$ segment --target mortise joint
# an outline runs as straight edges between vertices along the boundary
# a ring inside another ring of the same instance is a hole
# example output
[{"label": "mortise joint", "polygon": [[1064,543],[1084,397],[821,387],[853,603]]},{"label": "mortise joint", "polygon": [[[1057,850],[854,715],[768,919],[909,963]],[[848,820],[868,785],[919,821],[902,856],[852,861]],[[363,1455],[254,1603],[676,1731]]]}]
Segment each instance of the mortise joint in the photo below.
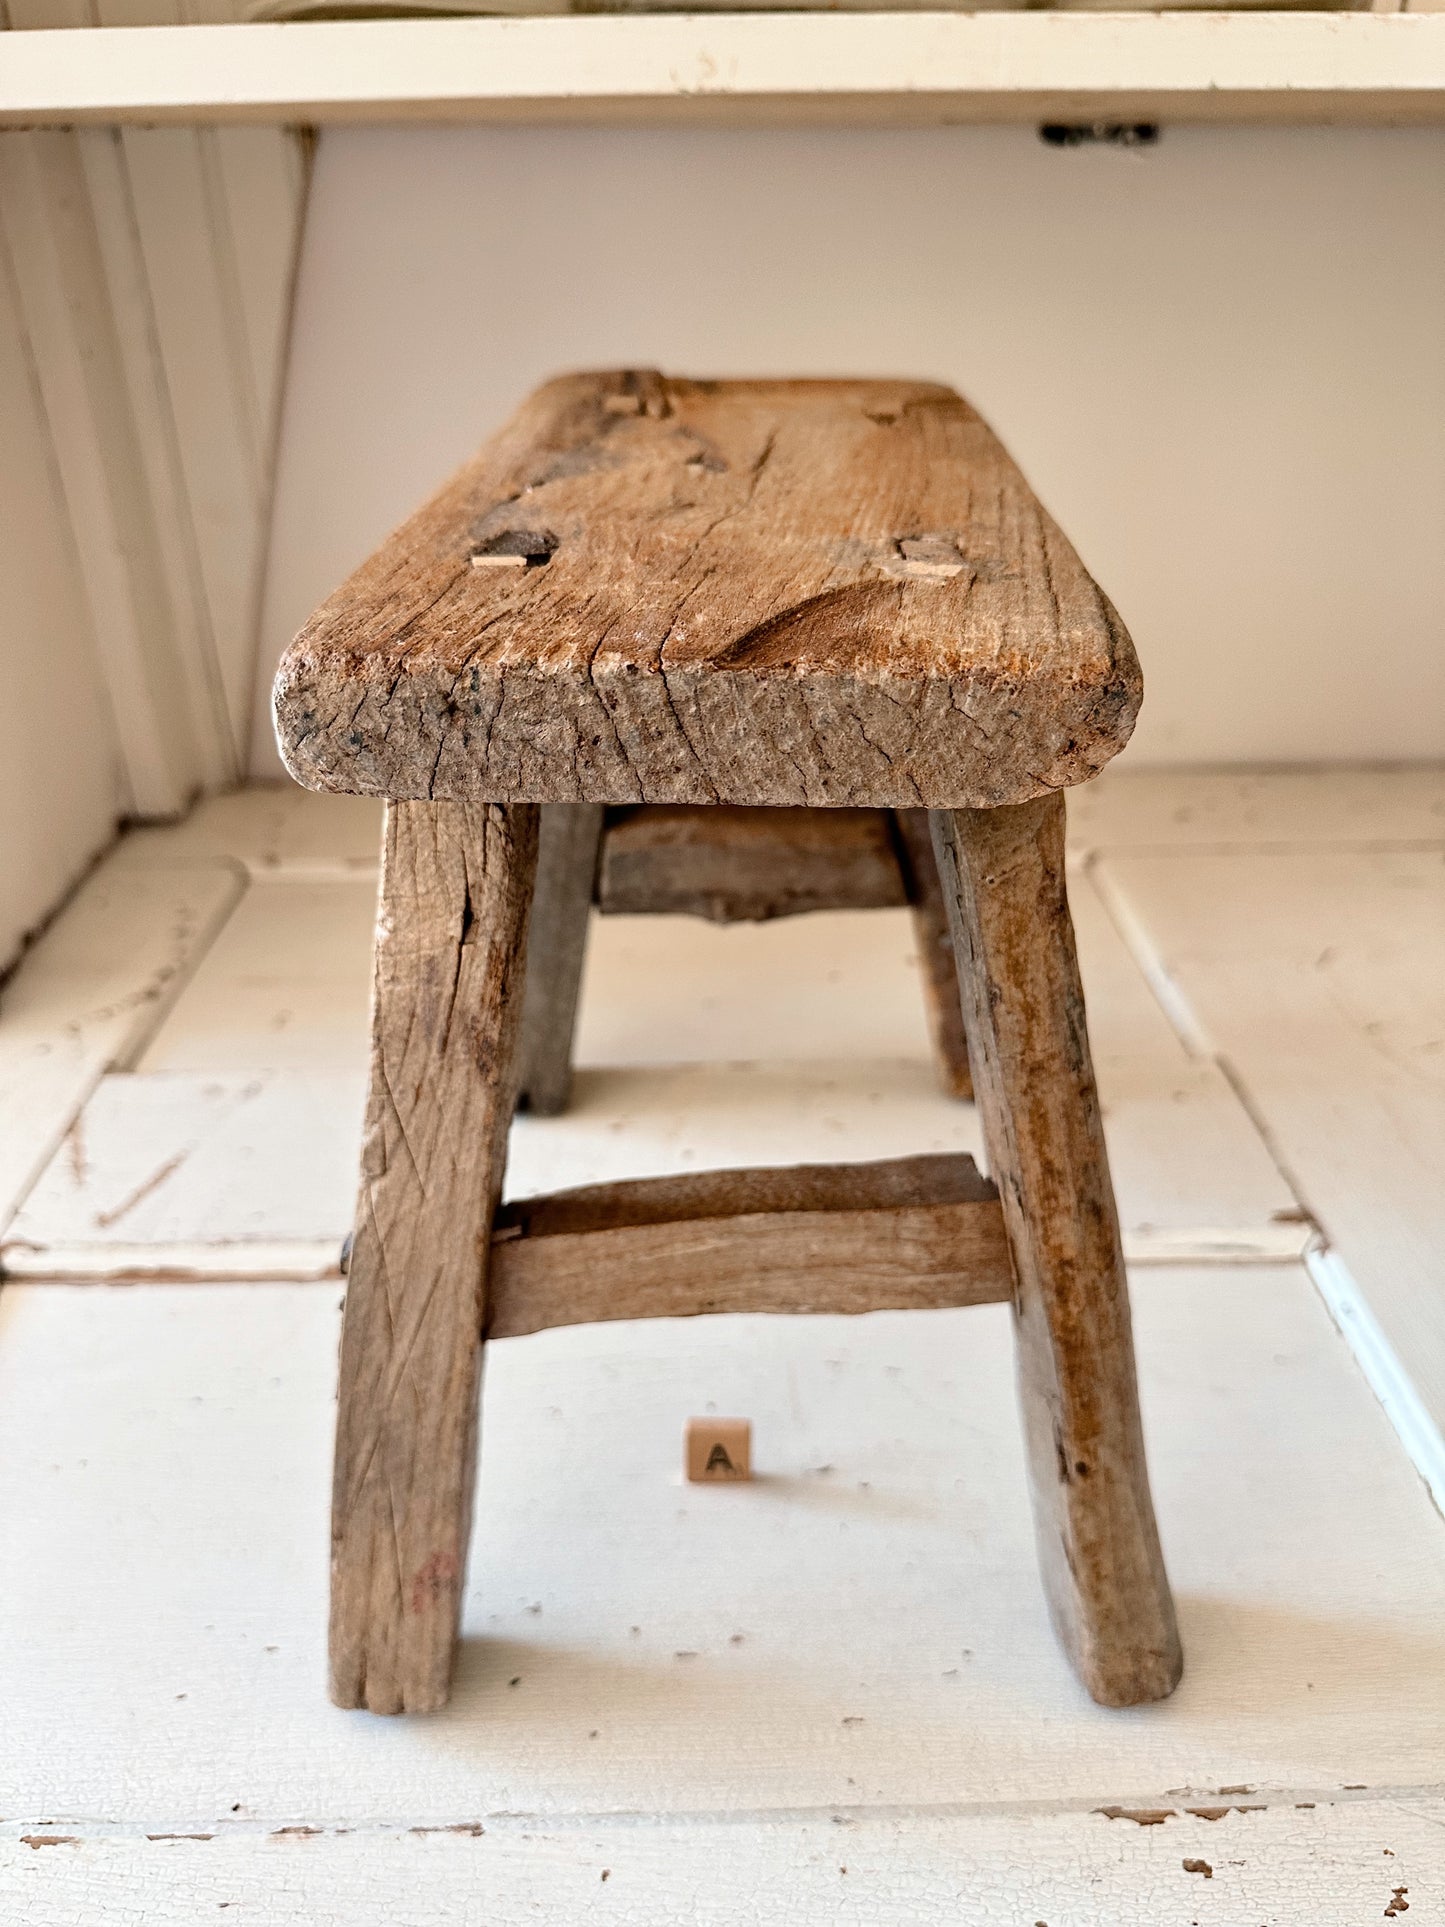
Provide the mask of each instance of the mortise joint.
[{"label": "mortise joint", "polygon": [[512,529],[504,531],[473,548],[469,557],[471,569],[528,569],[545,566],[559,546],[558,538],[547,530]]}]

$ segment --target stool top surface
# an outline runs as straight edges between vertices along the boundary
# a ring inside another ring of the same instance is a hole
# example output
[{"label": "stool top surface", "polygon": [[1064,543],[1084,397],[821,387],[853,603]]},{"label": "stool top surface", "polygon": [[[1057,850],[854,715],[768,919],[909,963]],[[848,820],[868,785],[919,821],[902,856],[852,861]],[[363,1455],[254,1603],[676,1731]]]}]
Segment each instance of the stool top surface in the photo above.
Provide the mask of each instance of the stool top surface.
[{"label": "stool top surface", "polygon": [[966,807],[1012,803],[1088,779],[1128,741],[1142,693],[1138,663],[1124,626],[985,422],[948,387],[900,380],[699,381],[620,371],[562,377],[537,390],[504,429],[317,611],[284,656],[274,688],[278,740],[290,771],[307,787],[417,799]]}]

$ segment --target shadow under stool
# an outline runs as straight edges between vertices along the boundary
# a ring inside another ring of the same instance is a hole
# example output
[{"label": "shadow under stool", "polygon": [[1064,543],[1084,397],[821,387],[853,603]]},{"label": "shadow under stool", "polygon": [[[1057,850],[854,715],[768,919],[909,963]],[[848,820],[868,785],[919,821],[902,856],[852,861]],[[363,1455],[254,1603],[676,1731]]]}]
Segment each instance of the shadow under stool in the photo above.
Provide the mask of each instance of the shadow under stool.
[{"label": "shadow under stool", "polygon": [[[554,380],[317,612],[283,658],[274,689],[278,737],[289,769],[306,786],[387,800],[374,981],[371,1080],[343,1330],[333,1509],[331,1692],[338,1704],[384,1712],[436,1710],[449,1694],[470,1528],[481,1340],[568,1323],[714,1311],[857,1311],[1011,1301],[1038,1554],[1053,1624],[1085,1687],[1104,1705],[1130,1705],[1167,1696],[1183,1665],[1145,1467],[1124,1269],[1065,888],[1063,789],[1092,777],[1129,739],[1142,691],[1137,659],[1118,617],[981,418],[949,388],[905,381],[695,381],[625,370]],[[594,1186],[499,1207],[509,1126],[519,1101],[545,1114],[563,1107],[589,907],[689,908],[716,915],[821,906],[829,892],[914,903],[945,1086],[977,1091],[992,1181],[963,1156],[729,1172]],[[892,854],[897,882],[866,882],[869,838]]]}]

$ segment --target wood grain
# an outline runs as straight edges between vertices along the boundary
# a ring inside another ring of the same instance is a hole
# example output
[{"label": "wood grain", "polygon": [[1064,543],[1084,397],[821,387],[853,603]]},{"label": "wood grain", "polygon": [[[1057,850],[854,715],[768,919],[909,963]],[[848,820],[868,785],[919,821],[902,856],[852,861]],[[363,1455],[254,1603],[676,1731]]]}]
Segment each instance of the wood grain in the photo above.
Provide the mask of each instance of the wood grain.
[{"label": "wood grain", "polygon": [[447,1697],[467,1546],[474,1475],[478,1353],[488,1244],[511,1120],[528,914],[537,858],[538,813],[534,808],[388,805],[376,950],[371,1085],[343,1329],[333,1501],[330,1687],[336,1704],[385,1712],[435,1710]]},{"label": "wood grain", "polygon": [[999,811],[936,812],[931,823],[958,956],[965,1021],[991,1169],[999,1186],[1017,1277],[1015,1313],[1020,1388],[1041,1565],[1054,1625],[1086,1687],[1103,1705],[1129,1705],[1165,1697],[1179,1680],[1183,1659],[1147,1480],[1119,1226],[1099,1111],[1065,884],[1063,798],[1054,796]]},{"label": "wood grain", "polygon": [[586,946],[603,826],[603,807],[589,804],[547,805],[541,819],[537,873],[528,944],[528,962],[520,1044],[519,1106],[537,1115],[556,1116],[566,1108],[571,1092],[573,1046]]},{"label": "wood grain", "polygon": [[598,888],[599,907],[604,914],[685,914],[721,923],[758,921],[819,910],[894,907],[907,900],[885,813],[878,810],[643,806],[616,811],[604,840]]},{"label": "wood grain", "polygon": [[[562,377],[537,391],[501,433],[318,611],[286,654],[274,686],[278,735],[289,769],[307,787],[413,798],[778,805],[962,806],[1016,802],[1091,777],[1128,740],[1141,694],[1137,660],[1118,617],[981,418],[947,387],[903,381],[699,382],[628,371]],[[470,557],[527,542],[535,559],[524,569],[471,568]],[[936,557],[946,549],[962,562],[957,574],[939,574]]]},{"label": "wood grain", "polygon": [[894,815],[908,897],[911,907],[926,1011],[940,1084],[947,1094],[962,1101],[972,1099],[973,1091],[955,953],[926,811],[898,811]]},{"label": "wood grain", "polygon": [[506,1205],[498,1214],[492,1251],[486,1329],[489,1339],[520,1335],[559,1325],[726,1312],[841,1313],[949,1307],[1006,1300],[1013,1292],[1009,1253],[997,1192],[967,1156],[953,1155],[861,1164],[724,1171],[600,1185]]}]

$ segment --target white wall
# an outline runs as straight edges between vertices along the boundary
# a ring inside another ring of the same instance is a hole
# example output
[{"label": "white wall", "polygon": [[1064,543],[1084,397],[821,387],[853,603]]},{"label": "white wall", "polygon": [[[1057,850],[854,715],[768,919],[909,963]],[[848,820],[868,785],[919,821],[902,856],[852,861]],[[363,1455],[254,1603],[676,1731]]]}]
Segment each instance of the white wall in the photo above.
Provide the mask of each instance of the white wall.
[{"label": "white wall", "polygon": [[122,805],[123,788],[113,725],[92,647],[90,627],[34,373],[28,358],[7,250],[0,235],[0,689],[0,971],[12,961],[25,935],[46,918],[68,886],[112,836]]},{"label": "white wall", "polygon": [[282,645],[313,605],[547,373],[574,365],[655,364],[685,373],[897,372],[952,380],[990,416],[1121,609],[1141,648],[1148,694],[1134,752],[1139,760],[1409,758],[1445,753],[1445,135],[1437,130],[1168,129],[1155,151],[1052,150],[1026,128],[881,131],[395,129],[329,130],[321,140],[300,277],[265,617],[255,766],[275,770],[263,687]]},{"label": "white wall", "polygon": [[[231,785],[243,771],[252,730],[257,618],[291,281],[306,179],[305,142],[282,128],[89,129],[0,131],[0,727],[0,972],[111,836],[120,812],[166,817],[183,811],[198,791]],[[25,0],[26,25],[70,25],[68,0]]]}]

